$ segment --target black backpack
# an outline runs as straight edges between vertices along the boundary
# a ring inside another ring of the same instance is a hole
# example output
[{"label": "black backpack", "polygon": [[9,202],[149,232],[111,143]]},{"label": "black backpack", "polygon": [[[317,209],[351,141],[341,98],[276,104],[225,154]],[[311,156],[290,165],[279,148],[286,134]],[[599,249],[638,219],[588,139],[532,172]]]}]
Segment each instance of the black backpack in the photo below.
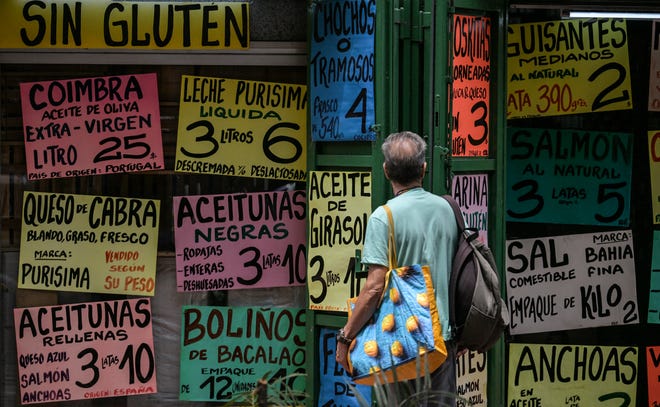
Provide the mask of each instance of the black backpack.
[{"label": "black backpack", "polygon": [[478,229],[465,227],[465,223],[460,208],[455,200],[449,194],[444,196],[453,209],[460,234],[456,253],[453,261],[449,287],[449,299],[450,323],[459,349],[467,349],[475,351],[486,352],[497,342],[509,323],[509,315],[505,301],[501,298],[499,277],[493,255],[489,247],[477,239],[479,233]]}]

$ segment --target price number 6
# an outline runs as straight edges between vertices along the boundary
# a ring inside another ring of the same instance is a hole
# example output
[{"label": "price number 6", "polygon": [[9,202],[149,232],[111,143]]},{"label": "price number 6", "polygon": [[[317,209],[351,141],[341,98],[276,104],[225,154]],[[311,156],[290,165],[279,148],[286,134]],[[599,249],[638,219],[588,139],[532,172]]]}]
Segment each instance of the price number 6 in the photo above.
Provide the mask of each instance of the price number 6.
[{"label": "price number 6", "polygon": [[[280,129],[300,130],[300,126],[296,123],[282,122],[274,125],[269,128],[264,135],[262,143],[262,149],[265,156],[274,163],[283,164],[287,164],[295,162],[299,160],[303,153],[303,147],[301,143],[297,138],[287,135],[282,135],[279,133]],[[192,132],[200,129],[202,133],[195,137],[195,144],[200,149],[196,151],[192,151],[182,146],[180,150],[185,156],[193,158],[207,158],[212,156],[217,153],[220,148],[220,143],[215,137],[215,128],[212,122],[205,120],[201,120],[188,124],[186,130]],[[280,148],[275,148],[283,143],[290,145],[293,150]],[[282,154],[282,150],[286,150],[290,155]]]}]

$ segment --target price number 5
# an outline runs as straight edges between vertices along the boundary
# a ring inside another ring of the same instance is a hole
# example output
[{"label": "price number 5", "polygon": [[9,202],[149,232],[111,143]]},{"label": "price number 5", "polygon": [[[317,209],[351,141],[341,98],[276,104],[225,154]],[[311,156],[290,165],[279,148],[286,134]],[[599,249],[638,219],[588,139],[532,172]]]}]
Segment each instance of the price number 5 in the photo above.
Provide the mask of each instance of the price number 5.
[{"label": "price number 5", "polygon": [[[526,219],[537,215],[543,210],[544,204],[544,198],[539,192],[539,185],[537,180],[527,179],[518,182],[511,186],[512,190],[516,192],[520,192],[516,201],[521,206],[525,206],[530,209],[518,212],[511,209],[507,209],[507,213],[511,218],[518,219]],[[610,202],[614,202],[608,206],[614,206],[614,210],[609,214],[598,213],[594,214],[594,218],[597,222],[604,223],[612,223],[621,217],[625,208],[625,200],[624,195],[619,191],[627,186],[626,182],[606,184],[598,184],[597,204],[602,205]]]}]

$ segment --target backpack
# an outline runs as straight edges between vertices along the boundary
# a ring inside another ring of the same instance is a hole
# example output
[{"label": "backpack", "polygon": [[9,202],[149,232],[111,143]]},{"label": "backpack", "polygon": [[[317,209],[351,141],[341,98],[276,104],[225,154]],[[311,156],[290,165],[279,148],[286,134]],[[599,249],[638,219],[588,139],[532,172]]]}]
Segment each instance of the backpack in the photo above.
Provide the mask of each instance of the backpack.
[{"label": "backpack", "polygon": [[449,194],[444,196],[452,207],[460,234],[456,253],[453,260],[449,286],[449,306],[450,322],[459,350],[464,348],[475,351],[486,352],[497,342],[509,323],[509,315],[505,301],[501,298],[499,277],[493,255],[489,247],[477,238],[479,234],[478,229],[465,227],[465,223],[460,208],[455,200]]}]

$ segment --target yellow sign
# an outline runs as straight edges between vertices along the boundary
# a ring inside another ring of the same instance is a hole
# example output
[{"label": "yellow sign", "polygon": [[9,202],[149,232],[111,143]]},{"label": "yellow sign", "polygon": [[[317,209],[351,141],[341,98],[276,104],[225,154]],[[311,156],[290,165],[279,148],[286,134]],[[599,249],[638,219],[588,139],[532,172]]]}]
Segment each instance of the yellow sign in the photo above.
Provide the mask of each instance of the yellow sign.
[{"label": "yellow sign", "polygon": [[648,131],[649,155],[650,179],[651,181],[651,193],[653,224],[660,224],[660,131]]},{"label": "yellow sign", "polygon": [[307,275],[310,309],[332,311],[348,311],[348,299],[358,295],[364,277],[356,274],[356,250],[362,250],[368,217],[371,213],[371,200],[372,180],[370,172],[337,172],[311,171],[308,186],[308,262]]},{"label": "yellow sign", "polygon": [[23,198],[21,243],[19,260],[18,287],[31,289],[154,296],[160,201],[143,199],[33,192],[25,192]]},{"label": "yellow sign", "polygon": [[303,85],[287,84],[182,75],[175,171],[298,181],[306,181],[307,125],[307,87]]},{"label": "yellow sign", "polygon": [[508,25],[507,75],[508,79],[507,119],[543,116],[551,116],[632,109],[632,98],[628,52],[628,37],[625,19],[573,19]]},{"label": "yellow sign", "polygon": [[635,347],[593,346],[536,344],[511,344],[509,352],[508,407],[566,407],[575,406],[579,407],[594,406],[636,406],[639,350]]},{"label": "yellow sign", "polygon": [[114,1],[97,0],[85,1],[53,0],[47,1],[2,0],[0,4],[0,15],[2,19],[0,26],[0,49],[48,48],[53,49],[147,49],[170,50],[196,50],[249,49],[249,14],[248,2],[225,2],[201,3]]}]

